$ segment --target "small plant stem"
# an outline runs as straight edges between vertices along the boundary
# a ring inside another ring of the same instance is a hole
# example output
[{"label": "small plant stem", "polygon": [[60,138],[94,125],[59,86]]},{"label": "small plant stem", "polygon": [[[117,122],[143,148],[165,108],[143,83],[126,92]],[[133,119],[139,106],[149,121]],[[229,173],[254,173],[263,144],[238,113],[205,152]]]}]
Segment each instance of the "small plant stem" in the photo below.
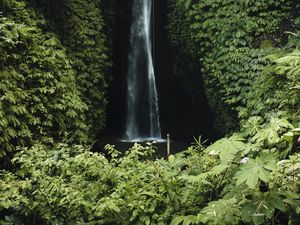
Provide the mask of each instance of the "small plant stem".
[{"label": "small plant stem", "polygon": [[167,157],[169,157],[171,153],[170,144],[170,134],[167,134]]},{"label": "small plant stem", "polygon": [[161,180],[166,191],[168,195],[172,206],[175,211],[176,209],[174,199],[172,197],[169,191],[169,189],[164,179],[163,180],[163,176],[160,171],[154,163],[153,164],[153,165],[159,176],[159,177]]}]

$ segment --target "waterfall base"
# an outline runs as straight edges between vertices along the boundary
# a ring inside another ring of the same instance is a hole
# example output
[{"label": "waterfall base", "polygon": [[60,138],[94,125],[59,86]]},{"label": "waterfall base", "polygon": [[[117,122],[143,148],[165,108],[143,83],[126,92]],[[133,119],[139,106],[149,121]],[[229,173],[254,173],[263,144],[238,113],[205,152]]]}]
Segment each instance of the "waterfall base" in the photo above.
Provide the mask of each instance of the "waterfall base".
[{"label": "waterfall base", "polygon": [[[134,142],[133,140],[120,140],[120,138],[111,136],[107,136],[105,137],[101,137],[101,140],[96,141],[93,145],[92,150],[94,152],[101,152],[105,154],[107,153],[104,149],[107,144],[114,145],[116,149],[124,153],[134,145],[134,143],[138,143],[144,146],[147,146],[147,143],[152,142],[154,147],[155,145],[156,153],[156,157],[158,158],[162,157],[166,158],[167,156],[167,144],[166,140],[162,139],[158,140],[159,139],[153,140],[154,139],[149,140],[147,137],[147,140],[143,139],[144,140],[140,139]],[[171,149],[171,154],[175,154],[180,152],[186,149],[191,145],[190,143],[173,140],[172,139],[170,143]]]},{"label": "waterfall base", "polygon": [[122,142],[133,143],[142,143],[147,142],[162,143],[166,142],[166,140],[161,138],[151,137],[143,138],[142,136],[141,138],[129,139],[123,139],[119,140]]}]

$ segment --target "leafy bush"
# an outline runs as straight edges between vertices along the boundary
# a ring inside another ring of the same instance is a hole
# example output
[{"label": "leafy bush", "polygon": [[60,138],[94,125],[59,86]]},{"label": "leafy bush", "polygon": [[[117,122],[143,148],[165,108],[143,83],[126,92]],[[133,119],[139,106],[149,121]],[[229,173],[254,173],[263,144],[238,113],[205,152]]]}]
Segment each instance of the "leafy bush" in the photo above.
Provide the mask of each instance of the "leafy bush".
[{"label": "leafy bush", "polygon": [[[299,192],[300,188],[298,175],[299,159],[298,149],[294,144],[294,139],[299,133],[299,129],[295,129],[284,119],[272,118],[269,124],[251,134],[245,132],[218,141],[206,148],[198,141],[184,152],[169,156],[168,160],[154,158],[155,149],[150,143],[143,147],[137,143],[123,155],[112,146],[105,146],[110,159],[106,159],[101,153],[93,153],[81,146],[69,146],[65,144],[59,144],[52,148],[39,144],[30,149],[26,148],[21,149],[12,161],[18,169],[14,175],[3,170],[2,174],[1,192],[4,200],[0,206],[0,213],[6,215],[6,221],[12,220],[17,221],[31,221],[29,215],[33,215],[43,224],[170,224],[239,224],[243,223],[256,224],[264,224],[273,221],[273,224],[279,224],[286,220],[293,224],[299,219]],[[282,154],[288,148],[289,160]],[[273,138],[275,132],[278,138]]]},{"label": "leafy bush", "polygon": [[[107,13],[112,17],[109,13],[109,8],[112,2],[108,0],[105,4],[102,0],[97,1],[81,0],[83,1],[71,0],[64,0],[40,1],[35,1],[38,9],[42,10],[52,30],[57,33],[66,50],[67,55],[71,62],[75,77],[77,87],[80,92],[80,96],[89,109],[86,113],[87,123],[89,130],[89,137],[95,137],[105,128],[106,122],[107,90],[110,79],[112,62],[111,61],[112,47],[110,43],[110,28],[107,20],[112,20],[113,18],[106,19],[105,13]],[[102,8],[104,3],[106,8]]]},{"label": "leafy bush", "polygon": [[[289,217],[290,224],[296,224],[299,219],[299,184],[297,174],[298,153],[295,153],[290,156],[292,160],[284,160],[285,154],[281,154],[288,149],[288,155],[297,150],[293,138],[287,138],[292,136],[297,137],[298,128],[290,133],[282,134],[293,127],[285,119],[272,118],[269,124],[262,129],[261,128],[254,132],[250,135],[245,133],[243,138],[247,138],[250,142],[246,143],[241,142],[242,139],[223,139],[210,146],[206,150],[211,155],[218,156],[220,160],[219,164],[214,168],[223,168],[217,172],[231,171],[232,173],[224,177],[222,187],[223,189],[221,194],[216,196],[217,200],[208,203],[208,206],[201,209],[197,215],[178,216],[173,220],[172,224],[178,224],[182,222],[186,224],[241,224],[239,223],[262,224],[270,223],[277,224],[282,224],[285,217]],[[287,172],[282,170],[284,166],[292,168]],[[288,186],[280,182],[287,182],[288,177],[290,177]],[[203,173],[196,176],[204,178]],[[196,179],[203,183],[205,180]],[[213,168],[207,173],[212,173]]]},{"label": "leafy bush", "polygon": [[[229,115],[232,111],[236,113],[242,125],[241,132],[219,140],[207,147],[199,141],[181,153],[169,156],[167,160],[155,158],[155,148],[150,144],[143,146],[136,144],[123,155],[112,146],[106,146],[107,158],[75,143],[86,142],[92,135],[88,132],[100,130],[104,124],[105,94],[107,78],[106,70],[110,65],[103,28],[101,1],[59,1],[64,7],[60,8],[56,1],[30,1],[31,7],[49,6],[49,11],[57,9],[59,13],[52,20],[46,15],[48,22],[23,1],[0,0],[0,5],[3,12],[0,16],[0,157],[7,155],[19,145],[28,147],[20,147],[11,162],[15,167],[10,171],[0,170],[0,224],[28,224],[70,225],[123,224],[171,225],[208,224],[300,224],[299,140],[300,129],[293,126],[289,121],[298,127],[299,119],[299,38],[297,33],[292,34],[287,44],[275,33],[286,16],[295,29],[299,29],[299,19],[293,18],[290,12],[292,1],[215,0],[211,1],[170,0],[169,28],[172,45],[182,49],[177,54],[200,59],[205,77],[208,97],[218,114],[220,130],[231,132],[236,126],[235,116]],[[92,114],[98,102],[102,102],[100,110]],[[48,24],[57,34],[45,31],[49,29]],[[66,139],[67,144],[53,144]],[[90,128],[96,120],[97,124],[95,129]],[[62,30],[58,29],[59,24],[64,24]],[[70,33],[61,32],[65,27]]]},{"label": "leafy bush", "polygon": [[[108,51],[110,47],[106,39],[105,24],[102,13],[102,2],[92,2],[64,1],[59,4],[54,1],[40,2],[30,1],[2,0],[0,4],[0,86],[0,158],[7,156],[18,146],[28,146],[37,140],[48,144],[57,141],[66,141],[74,143],[85,143],[94,139],[105,126],[106,120],[106,90],[111,64]],[[66,24],[57,23],[61,30],[53,28],[50,18],[45,19],[40,13],[40,7],[48,5],[48,11],[55,5],[54,11],[57,18]],[[64,7],[60,7],[63,2]],[[55,31],[55,34],[49,30]]]},{"label": "leafy bush", "polygon": [[169,23],[168,28],[172,45],[177,49],[183,49],[185,53],[198,58],[198,62],[202,67],[202,75],[204,79],[207,97],[216,115],[216,127],[221,133],[226,134],[238,130],[239,124],[243,125],[251,116],[263,116],[268,112],[273,111],[280,103],[279,97],[284,98],[286,89],[273,97],[273,92],[277,89],[278,81],[281,81],[279,85],[290,86],[281,79],[265,74],[268,67],[273,62],[269,55],[283,51],[279,47],[285,44],[285,31],[290,31],[295,28],[293,14],[294,6],[291,1],[261,1],[244,0],[240,1],[226,0],[221,1],[217,0],[209,1],[169,0]]},{"label": "leafy bush", "polygon": [[80,98],[80,94],[76,88],[73,70],[67,57],[65,50],[57,39],[55,35],[50,33],[44,34],[42,29],[39,26],[38,19],[33,11],[29,10],[23,2],[13,2],[12,9],[15,15],[23,15],[17,19],[13,16],[8,18],[1,16],[0,21],[0,76],[1,80],[0,85],[0,130],[1,134],[0,139],[0,157],[4,156],[18,145],[30,145],[33,141],[38,139],[47,143],[51,143],[55,140],[62,140],[67,139],[71,141],[84,141],[88,138],[85,133],[86,129],[84,112],[88,109],[86,105]]},{"label": "leafy bush", "polygon": [[101,7],[102,1],[79,1],[69,0],[67,3],[67,9],[64,13],[73,15],[72,17],[66,16],[65,19],[64,29],[70,32],[70,36],[64,35],[64,43],[67,48],[69,57],[72,61],[72,65],[75,71],[76,82],[82,98],[89,108],[89,110],[86,115],[91,137],[97,136],[105,128],[106,122],[107,93],[108,83],[110,79],[111,61],[112,50],[105,35],[109,35],[109,33],[105,33],[104,11]]},{"label": "leafy bush", "polygon": [[262,75],[254,85],[253,88],[257,90],[256,94],[253,93],[249,95],[249,100],[247,104],[247,108],[256,108],[257,112],[262,115],[268,113],[272,109],[286,111],[285,117],[287,118],[295,124],[299,123],[299,115],[298,106],[300,103],[299,76],[300,68],[299,66],[300,58],[299,46],[300,40],[298,35],[294,34],[290,39],[289,45],[285,48],[281,49],[278,53],[268,56],[274,64],[267,67],[264,71]]}]

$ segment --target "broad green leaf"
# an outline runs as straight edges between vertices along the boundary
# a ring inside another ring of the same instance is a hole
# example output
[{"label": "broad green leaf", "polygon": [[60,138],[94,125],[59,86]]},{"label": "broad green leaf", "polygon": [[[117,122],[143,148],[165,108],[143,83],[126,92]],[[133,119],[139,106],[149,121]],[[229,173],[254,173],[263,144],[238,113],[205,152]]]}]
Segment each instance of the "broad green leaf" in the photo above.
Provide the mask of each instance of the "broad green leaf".
[{"label": "broad green leaf", "polygon": [[183,225],[189,225],[196,221],[197,217],[195,216],[186,216],[186,218],[184,220]]},{"label": "broad green leaf", "polygon": [[264,154],[260,157],[255,158],[257,159],[249,159],[247,163],[243,164],[240,168],[240,170],[236,173],[234,177],[237,181],[237,185],[239,185],[243,183],[246,183],[250,188],[254,189],[257,185],[259,180],[266,182],[268,182],[269,179],[270,171],[274,170],[277,162],[276,157],[273,153],[266,153],[268,154]]},{"label": "broad green leaf", "polygon": [[233,136],[229,138],[224,138],[218,141],[206,148],[205,152],[212,155],[219,155],[220,159],[223,163],[229,163],[233,161],[236,156],[236,154],[244,150],[246,147],[243,141],[245,140],[237,136]]},{"label": "broad green leaf", "polygon": [[286,208],[283,202],[283,197],[275,192],[269,192],[265,193],[255,192],[252,197],[252,199],[242,206],[241,212],[242,216],[244,222],[252,222],[257,225],[264,224],[266,219],[271,219],[276,209],[280,210],[284,212]]},{"label": "broad green leaf", "polygon": [[197,215],[198,219],[201,223],[208,224],[223,224],[230,225],[239,224],[240,220],[240,207],[237,203],[235,199],[231,199],[221,199],[217,201],[213,201],[208,203],[208,206],[207,206],[201,210],[200,214]]},{"label": "broad green leaf", "polygon": [[184,219],[185,221],[185,216],[179,216],[175,217],[171,222],[170,225],[178,225],[182,223],[183,223]]}]

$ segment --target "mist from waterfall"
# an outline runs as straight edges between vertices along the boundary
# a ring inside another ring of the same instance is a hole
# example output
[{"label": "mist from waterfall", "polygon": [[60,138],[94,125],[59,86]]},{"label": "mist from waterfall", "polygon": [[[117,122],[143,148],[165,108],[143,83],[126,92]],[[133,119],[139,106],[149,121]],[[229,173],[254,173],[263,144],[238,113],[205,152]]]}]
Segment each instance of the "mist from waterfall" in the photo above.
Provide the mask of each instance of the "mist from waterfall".
[{"label": "mist from waterfall", "polygon": [[152,54],[152,44],[151,37],[152,31],[151,27],[152,23],[151,19],[152,9],[152,0],[133,0],[133,21],[131,26],[130,41],[130,46],[128,62],[127,87],[127,114],[126,121],[125,140],[130,141],[161,140],[161,133],[159,117],[158,99],[155,78]]}]

